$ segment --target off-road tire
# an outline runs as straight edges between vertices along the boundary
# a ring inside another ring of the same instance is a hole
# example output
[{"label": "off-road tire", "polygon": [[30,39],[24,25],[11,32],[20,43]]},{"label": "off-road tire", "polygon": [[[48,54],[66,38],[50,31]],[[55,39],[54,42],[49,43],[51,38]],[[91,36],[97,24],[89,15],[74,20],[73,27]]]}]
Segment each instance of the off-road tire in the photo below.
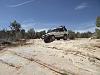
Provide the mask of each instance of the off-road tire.
[{"label": "off-road tire", "polygon": [[67,38],[67,35],[64,35],[63,38],[63,40],[67,40],[68,36]]},{"label": "off-road tire", "polygon": [[55,36],[53,35],[51,37],[50,35],[50,40],[52,43],[55,39]]},{"label": "off-road tire", "polygon": [[50,42],[50,38],[49,37],[45,37],[44,40],[45,43],[49,43]]}]

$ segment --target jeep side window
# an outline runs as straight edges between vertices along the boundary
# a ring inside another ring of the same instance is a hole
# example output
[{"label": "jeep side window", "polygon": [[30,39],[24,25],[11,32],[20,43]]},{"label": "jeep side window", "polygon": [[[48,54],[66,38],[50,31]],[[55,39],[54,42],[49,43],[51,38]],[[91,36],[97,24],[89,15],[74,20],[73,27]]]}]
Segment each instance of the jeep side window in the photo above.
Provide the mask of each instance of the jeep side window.
[{"label": "jeep side window", "polygon": [[54,30],[51,31],[53,32],[58,32],[58,29],[54,29]]},{"label": "jeep side window", "polygon": [[65,30],[62,28],[57,29],[60,31],[58,32],[63,32]]}]

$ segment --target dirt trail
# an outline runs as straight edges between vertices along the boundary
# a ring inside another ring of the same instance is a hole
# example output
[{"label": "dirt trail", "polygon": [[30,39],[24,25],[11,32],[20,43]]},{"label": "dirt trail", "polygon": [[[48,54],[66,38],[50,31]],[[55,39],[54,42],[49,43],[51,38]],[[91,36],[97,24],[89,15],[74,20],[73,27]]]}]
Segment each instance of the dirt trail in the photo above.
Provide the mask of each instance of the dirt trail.
[{"label": "dirt trail", "polygon": [[73,75],[100,75],[100,40],[95,39],[97,40],[82,39],[66,41],[61,40],[59,41],[55,41],[51,43],[47,43],[47,44],[43,42],[43,41],[39,39],[40,40],[34,40],[34,43],[33,42],[33,40],[29,41],[32,42],[33,44],[28,45],[11,48],[7,48],[5,52],[1,52],[0,55],[0,70],[0,75],[11,75],[11,72],[14,75],[66,75],[64,74]]}]

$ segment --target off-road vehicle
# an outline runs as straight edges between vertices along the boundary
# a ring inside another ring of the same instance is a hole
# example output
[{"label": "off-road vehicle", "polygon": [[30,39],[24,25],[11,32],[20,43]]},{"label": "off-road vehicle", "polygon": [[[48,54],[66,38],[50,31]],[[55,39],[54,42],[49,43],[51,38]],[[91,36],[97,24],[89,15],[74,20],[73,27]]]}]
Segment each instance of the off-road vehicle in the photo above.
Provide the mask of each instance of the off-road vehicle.
[{"label": "off-road vehicle", "polygon": [[60,27],[53,29],[48,32],[46,32],[48,33],[44,35],[43,34],[42,39],[44,39],[45,44],[46,43],[54,41],[55,39],[60,40],[60,39],[67,40],[68,36],[68,32],[66,28],[64,27],[66,26],[60,26]]}]

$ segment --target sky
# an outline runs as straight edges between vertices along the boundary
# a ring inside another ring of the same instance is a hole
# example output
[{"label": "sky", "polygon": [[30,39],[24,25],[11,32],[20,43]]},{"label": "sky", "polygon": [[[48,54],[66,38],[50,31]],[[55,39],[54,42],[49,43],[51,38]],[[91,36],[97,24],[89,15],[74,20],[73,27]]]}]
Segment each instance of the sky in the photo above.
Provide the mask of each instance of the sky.
[{"label": "sky", "polygon": [[5,28],[9,28],[10,23],[14,20],[16,20],[23,26],[21,27],[27,30],[31,28],[36,28],[34,29],[38,31],[41,30],[46,30],[54,28],[62,25],[66,26],[67,29],[71,29],[71,30],[83,32],[86,31],[95,31],[95,27],[96,17],[99,16],[100,16],[100,0],[0,0],[0,29]]}]

